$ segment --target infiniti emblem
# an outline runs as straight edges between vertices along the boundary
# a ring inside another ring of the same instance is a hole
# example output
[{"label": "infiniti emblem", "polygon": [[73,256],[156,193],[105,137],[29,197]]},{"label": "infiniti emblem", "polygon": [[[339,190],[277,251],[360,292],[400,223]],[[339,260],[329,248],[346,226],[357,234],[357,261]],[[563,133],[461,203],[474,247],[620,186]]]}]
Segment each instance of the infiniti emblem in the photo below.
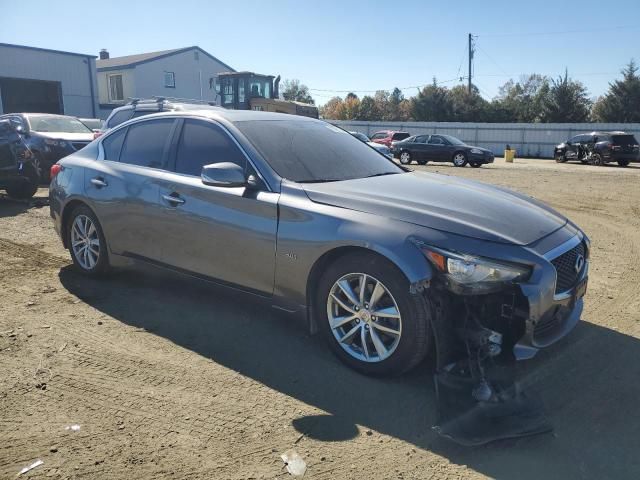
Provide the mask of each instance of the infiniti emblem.
[{"label": "infiniti emblem", "polygon": [[583,268],[585,263],[585,259],[583,255],[579,254],[578,254],[576,258],[575,264],[574,266],[576,273],[579,273],[582,269]]}]

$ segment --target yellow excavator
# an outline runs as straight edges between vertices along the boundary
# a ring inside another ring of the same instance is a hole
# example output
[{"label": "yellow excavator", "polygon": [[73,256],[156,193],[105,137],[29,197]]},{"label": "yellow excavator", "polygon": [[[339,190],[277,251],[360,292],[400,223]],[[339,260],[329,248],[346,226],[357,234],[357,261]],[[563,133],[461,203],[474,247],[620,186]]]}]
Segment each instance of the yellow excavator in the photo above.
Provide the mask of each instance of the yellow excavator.
[{"label": "yellow excavator", "polygon": [[220,99],[220,105],[225,108],[241,110],[253,110],[293,114],[315,118],[319,117],[318,108],[314,105],[293,101],[284,100],[280,98],[279,90],[280,76],[264,75],[244,71],[242,72],[226,72],[218,74],[216,85],[216,90]]}]

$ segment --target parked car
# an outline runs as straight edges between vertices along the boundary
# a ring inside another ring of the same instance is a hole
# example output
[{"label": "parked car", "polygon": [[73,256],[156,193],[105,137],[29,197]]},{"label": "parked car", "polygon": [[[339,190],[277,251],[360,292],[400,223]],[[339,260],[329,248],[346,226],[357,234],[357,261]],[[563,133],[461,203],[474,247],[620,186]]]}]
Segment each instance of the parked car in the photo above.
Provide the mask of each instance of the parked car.
[{"label": "parked car", "polygon": [[99,135],[102,134],[105,122],[103,120],[96,118],[79,118],[79,120],[95,133]]},{"label": "parked car", "polygon": [[382,144],[390,148],[393,141],[398,141],[403,140],[411,136],[408,132],[397,131],[385,130],[374,133],[371,137],[370,141],[376,143]]},{"label": "parked car", "polygon": [[400,142],[396,142],[392,151],[394,157],[398,158],[402,164],[407,165],[415,161],[421,165],[425,165],[428,161],[441,162],[451,162],[457,167],[463,167],[468,164],[474,167],[479,167],[484,164],[493,163],[494,155],[490,150],[468,145],[453,136],[447,135],[419,135],[410,137]]},{"label": "parked car", "polygon": [[632,162],[640,162],[640,147],[637,139],[631,134],[619,131],[611,132],[595,132],[577,135],[555,147],[554,152],[554,157],[559,164],[571,160],[578,160],[584,164],[591,163],[595,165],[603,165],[610,162],[616,162],[624,168]]},{"label": "parked car", "polygon": [[471,362],[502,354],[524,360],[568,334],[580,319],[588,272],[589,241],[584,233],[561,214],[525,195],[453,176],[408,171],[333,125],[306,117],[254,111],[213,110],[159,113],[131,120],[111,130],[87,147],[59,161],[53,168],[50,190],[50,211],[55,227],[79,272],[96,277],[111,268],[143,262],[245,291],[308,320],[311,331],[319,330],[341,361],[361,372],[377,375],[401,373],[418,364],[429,351],[472,353]]},{"label": "parked car", "polygon": [[8,119],[0,119],[0,189],[4,189],[12,198],[23,199],[31,198],[36,192],[38,188],[40,176],[36,157],[32,155],[30,151],[24,143],[18,124]]},{"label": "parked car", "polygon": [[105,122],[105,131],[113,128],[128,120],[149,114],[167,111],[178,111],[208,109],[220,109],[210,102],[185,99],[169,99],[165,97],[154,97],[149,99],[133,99],[125,105],[113,109]]},{"label": "parked car", "polygon": [[382,144],[373,142],[363,133],[354,131],[350,131],[349,133],[366,144],[375,149],[379,152],[386,156],[391,157],[391,150],[386,146]]},{"label": "parked car", "polygon": [[60,115],[36,113],[13,113],[0,116],[0,120],[5,119],[10,120],[16,127],[24,143],[34,157],[41,173],[41,181],[47,183],[49,179],[50,167],[63,157],[83,148],[94,139],[94,133],[76,117]]}]

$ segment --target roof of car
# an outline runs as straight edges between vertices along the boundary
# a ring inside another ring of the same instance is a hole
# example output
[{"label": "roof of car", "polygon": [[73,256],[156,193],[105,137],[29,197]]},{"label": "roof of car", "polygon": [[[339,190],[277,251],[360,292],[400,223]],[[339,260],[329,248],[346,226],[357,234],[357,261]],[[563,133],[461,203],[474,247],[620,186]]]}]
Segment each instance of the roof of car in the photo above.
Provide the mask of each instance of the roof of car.
[{"label": "roof of car", "polygon": [[210,118],[214,119],[218,118],[222,118],[232,122],[260,120],[261,121],[281,121],[285,120],[317,122],[319,120],[303,116],[281,113],[247,110],[236,110],[220,108],[210,109],[196,109],[181,111],[168,111],[156,113],[137,118],[155,118],[165,116],[197,116]]}]

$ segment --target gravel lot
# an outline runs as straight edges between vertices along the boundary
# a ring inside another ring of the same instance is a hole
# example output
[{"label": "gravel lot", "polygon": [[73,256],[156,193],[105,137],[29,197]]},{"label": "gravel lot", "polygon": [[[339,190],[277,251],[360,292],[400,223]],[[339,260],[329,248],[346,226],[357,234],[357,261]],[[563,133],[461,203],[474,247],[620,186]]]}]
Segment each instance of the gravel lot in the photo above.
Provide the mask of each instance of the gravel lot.
[{"label": "gravel lot", "polygon": [[[441,440],[430,429],[435,417],[433,388],[427,364],[400,378],[387,380],[364,378],[339,364],[321,342],[289,317],[245,298],[189,279],[148,269],[120,272],[99,283],[76,275],[50,223],[46,189],[41,189],[31,205],[0,199],[0,478],[13,478],[21,468],[40,458],[45,463],[20,478],[172,478],[205,479],[287,478],[280,454],[293,447],[308,463],[306,478],[349,479],[380,478],[451,479],[488,477],[509,479],[640,478],[640,416],[636,410],[640,396],[640,165],[625,168],[559,164],[544,160],[519,160],[511,166],[498,159],[495,165],[476,169],[437,165],[414,168],[468,177],[517,189],[545,201],[580,224],[593,239],[592,270],[583,323],[568,338],[522,367],[523,378],[544,398],[555,433],[465,450]],[[80,431],[64,430],[71,424],[80,424]]]}]

